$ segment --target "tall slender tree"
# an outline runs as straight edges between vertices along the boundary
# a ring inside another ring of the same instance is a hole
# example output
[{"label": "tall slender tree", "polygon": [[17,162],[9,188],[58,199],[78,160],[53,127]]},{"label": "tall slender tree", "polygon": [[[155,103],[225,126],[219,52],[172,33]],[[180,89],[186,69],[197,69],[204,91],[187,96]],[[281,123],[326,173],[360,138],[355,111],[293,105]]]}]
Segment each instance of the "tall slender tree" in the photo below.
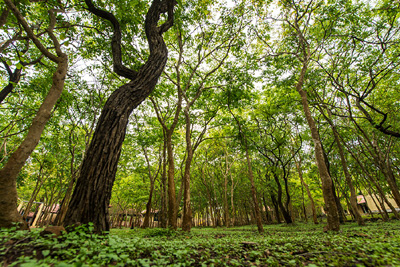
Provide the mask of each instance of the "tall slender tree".
[{"label": "tall slender tree", "polygon": [[42,40],[36,35],[27,21],[15,4],[10,0],[5,0],[4,2],[17,19],[18,23],[24,30],[29,38],[41,52],[50,60],[56,64],[56,69],[52,78],[52,85],[35,116],[32,122],[28,132],[24,139],[17,149],[10,157],[7,162],[0,171],[0,208],[2,211],[0,214],[0,227],[9,227],[16,222],[21,223],[21,227],[26,228],[26,224],[17,210],[17,190],[16,185],[17,177],[29,157],[39,142],[42,133],[47,123],[51,116],[53,108],[60,97],[63,89],[68,67],[68,55],[62,51],[62,47],[54,31],[57,22],[56,15],[59,12],[64,12],[60,9],[50,8],[48,12],[50,20],[46,31],[50,41],[54,47],[55,53],[46,47],[46,42]]}]

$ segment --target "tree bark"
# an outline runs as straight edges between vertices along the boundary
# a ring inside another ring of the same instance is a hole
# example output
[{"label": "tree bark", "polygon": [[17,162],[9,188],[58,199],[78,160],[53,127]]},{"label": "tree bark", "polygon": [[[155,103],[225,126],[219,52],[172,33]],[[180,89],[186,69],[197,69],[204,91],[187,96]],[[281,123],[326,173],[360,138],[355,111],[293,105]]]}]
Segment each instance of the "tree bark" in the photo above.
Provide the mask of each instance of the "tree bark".
[{"label": "tree bark", "polygon": [[316,127],[314,119],[313,119],[310,111],[307,97],[307,93],[302,89],[303,85],[307,68],[307,62],[305,61],[302,68],[298,82],[296,85],[296,88],[300,95],[303,108],[311,133],[315,151],[315,156],[317,165],[319,172],[320,177],[322,184],[322,188],[324,200],[326,206],[327,214],[327,218],[328,224],[326,229],[334,231],[339,231],[340,227],[339,215],[335,200],[332,184],[333,183],[324,160],[324,155],[317,127]]},{"label": "tree bark", "polygon": [[[174,1],[153,0],[146,17],[145,30],[150,50],[150,54],[146,63],[141,67],[137,73],[128,69],[120,64],[121,60],[120,49],[118,50],[120,39],[119,25],[114,16],[110,13],[95,8],[89,0],[85,0],[91,12],[108,20],[113,23],[114,31],[112,46],[113,50],[114,70],[120,75],[132,79],[127,84],[123,85],[111,94],[104,107],[101,114],[91,142],[82,164],[82,168],[73,194],[71,199],[64,223],[66,225],[74,225],[78,223],[86,224],[90,222],[94,223],[94,231],[99,233],[110,229],[108,208],[118,163],[129,117],[131,113],[141,102],[145,100],[154,89],[167,61],[168,51],[163,39],[162,34],[172,26]],[[168,20],[159,26],[160,15],[168,11]]]},{"label": "tree bark", "polygon": [[16,183],[18,175],[25,163],[39,142],[42,133],[48,120],[50,119],[52,110],[54,106],[59,98],[64,87],[64,83],[68,67],[68,63],[67,56],[63,54],[62,61],[58,63],[55,73],[53,74],[52,85],[46,97],[40,107],[34,118],[27,134],[24,140],[17,149],[11,156],[0,172],[0,193],[1,197],[0,204],[0,227],[11,227],[14,222],[20,223],[24,225],[23,228],[27,227],[21,216],[17,210],[17,192]]}]

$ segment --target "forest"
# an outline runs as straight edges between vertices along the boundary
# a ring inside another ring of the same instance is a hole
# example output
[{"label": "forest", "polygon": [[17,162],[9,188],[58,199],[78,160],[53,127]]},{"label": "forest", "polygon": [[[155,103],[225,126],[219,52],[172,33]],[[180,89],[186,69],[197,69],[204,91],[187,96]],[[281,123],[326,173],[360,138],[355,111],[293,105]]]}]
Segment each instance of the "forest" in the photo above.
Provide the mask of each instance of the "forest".
[{"label": "forest", "polygon": [[[1,259],[17,260],[9,255],[24,238],[41,238],[38,230],[53,225],[102,244],[136,233],[139,240],[158,236],[167,243],[158,246],[166,249],[170,238],[199,240],[209,235],[215,239],[226,238],[230,232],[238,247],[247,251],[257,247],[264,251],[239,258],[239,253],[216,265],[245,265],[260,264],[273,255],[257,238],[276,232],[288,237],[296,231],[335,238],[335,234],[364,239],[373,238],[370,230],[385,233],[390,240],[375,242],[394,242],[399,229],[400,195],[400,89],[400,2],[385,0],[279,0],[219,0],[127,0],[123,1],[85,0],[0,0],[0,228]],[[290,250],[291,255],[301,255],[302,260],[277,258],[264,264],[313,266],[317,258],[304,248]],[[86,264],[114,265],[121,261],[129,265],[162,265],[167,262],[144,262],[149,251],[136,254],[143,262],[130,263],[128,257],[96,262],[81,261]],[[377,263],[377,257],[361,260],[329,261],[325,263],[340,266],[399,264],[390,260]],[[225,253],[221,251],[208,253],[204,264],[210,265]],[[40,246],[36,258],[42,260],[55,252]],[[208,248],[204,245],[193,258],[204,256]],[[193,262],[172,261],[169,257],[169,263],[191,266]],[[317,255],[330,257],[327,251]],[[297,242],[308,239],[300,235]],[[245,243],[254,238],[259,241]],[[394,254],[400,251],[397,244]]]}]

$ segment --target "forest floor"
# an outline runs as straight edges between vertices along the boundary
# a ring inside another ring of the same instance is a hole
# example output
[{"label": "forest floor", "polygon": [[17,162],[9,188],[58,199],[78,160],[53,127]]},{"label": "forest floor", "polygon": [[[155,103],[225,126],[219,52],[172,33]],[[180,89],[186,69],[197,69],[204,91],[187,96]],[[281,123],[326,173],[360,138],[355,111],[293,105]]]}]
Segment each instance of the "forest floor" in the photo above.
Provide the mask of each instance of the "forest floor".
[{"label": "forest floor", "polygon": [[29,232],[5,230],[0,231],[0,261],[3,266],[129,266],[310,266],[400,266],[400,221],[394,220],[386,223],[380,222],[367,222],[366,226],[360,227],[353,223],[342,224],[340,233],[323,233],[323,224],[318,225],[298,223],[293,225],[265,225],[265,233],[261,235],[257,233],[257,228],[251,226],[228,228],[194,228],[191,233],[161,229],[112,229],[109,235],[101,236],[92,234],[87,228],[82,227],[74,232],[66,233],[58,238],[41,237],[39,229],[34,229]]}]

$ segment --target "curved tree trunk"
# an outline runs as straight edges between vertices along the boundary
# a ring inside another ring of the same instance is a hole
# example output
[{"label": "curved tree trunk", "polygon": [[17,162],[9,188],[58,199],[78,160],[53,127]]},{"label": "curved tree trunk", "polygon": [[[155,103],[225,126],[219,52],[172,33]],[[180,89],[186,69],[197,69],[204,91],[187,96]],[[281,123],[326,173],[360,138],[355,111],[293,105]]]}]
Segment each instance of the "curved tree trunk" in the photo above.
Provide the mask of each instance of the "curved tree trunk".
[{"label": "curved tree trunk", "polygon": [[[167,61],[168,50],[163,39],[162,34],[172,26],[172,12],[174,3],[166,1],[154,0],[146,16],[145,28],[150,50],[150,54],[146,63],[141,67],[137,73],[117,64],[121,56],[115,48],[120,40],[119,23],[112,14],[95,8],[90,0],[86,0],[90,11],[112,22],[114,27],[114,33],[112,46],[113,50],[114,67],[120,67],[116,70],[121,75],[131,78],[130,82],[122,86],[112,93],[104,106],[88,150],[82,163],[82,167],[69,206],[64,223],[66,225],[73,225],[79,223],[86,224],[93,221],[95,232],[109,231],[110,227],[108,210],[111,193],[127,125],[130,114],[154,89]],[[168,21],[159,26],[158,22],[161,14],[168,11]]]},{"label": "curved tree trunk", "polygon": [[122,146],[125,136],[126,127],[128,123],[129,116],[134,109],[152,92],[165,65],[167,57],[166,47],[165,50],[160,52],[158,56],[152,59],[151,63],[142,68],[136,80],[122,86],[110,96],[103,109],[91,142],[82,165],[81,171],[73,194],[71,199],[64,223],[66,225],[71,225],[79,222],[86,224],[93,221],[95,227],[95,231],[109,231],[108,210],[109,202]]}]

